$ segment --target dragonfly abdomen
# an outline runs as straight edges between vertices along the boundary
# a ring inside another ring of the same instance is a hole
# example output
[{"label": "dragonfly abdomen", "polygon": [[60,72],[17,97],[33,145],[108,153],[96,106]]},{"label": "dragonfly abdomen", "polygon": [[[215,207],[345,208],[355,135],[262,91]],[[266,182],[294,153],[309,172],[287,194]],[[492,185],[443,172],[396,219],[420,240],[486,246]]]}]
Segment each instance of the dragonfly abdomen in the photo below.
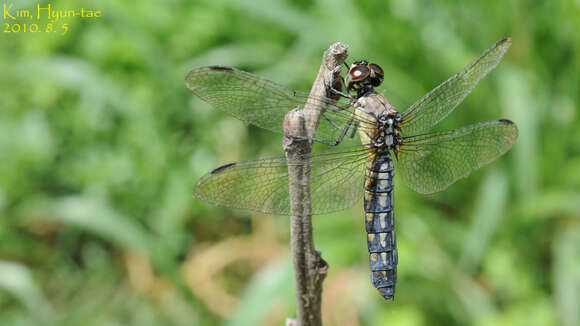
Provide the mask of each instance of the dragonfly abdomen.
[{"label": "dragonfly abdomen", "polygon": [[387,300],[394,299],[396,276],[396,266],[398,261],[394,225],[393,198],[393,163],[390,155],[388,151],[372,155],[367,162],[365,177],[365,196],[364,200],[365,220],[372,283]]}]

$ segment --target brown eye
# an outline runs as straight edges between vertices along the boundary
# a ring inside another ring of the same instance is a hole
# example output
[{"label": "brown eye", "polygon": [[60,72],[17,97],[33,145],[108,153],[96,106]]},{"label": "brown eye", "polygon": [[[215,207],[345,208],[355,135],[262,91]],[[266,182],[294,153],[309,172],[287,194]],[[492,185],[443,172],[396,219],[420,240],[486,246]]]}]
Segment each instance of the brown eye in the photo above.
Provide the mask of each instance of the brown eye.
[{"label": "brown eye", "polygon": [[384,76],[384,72],[383,70],[379,65],[375,64],[369,64],[369,67],[372,73],[376,75]]},{"label": "brown eye", "polygon": [[355,81],[360,81],[366,78],[370,75],[370,71],[367,67],[362,65],[358,65],[350,69],[349,74],[351,78],[352,81],[357,82]]},{"label": "brown eye", "polygon": [[373,86],[379,86],[382,82],[384,78],[384,72],[381,67],[375,64],[369,64],[371,80]]}]

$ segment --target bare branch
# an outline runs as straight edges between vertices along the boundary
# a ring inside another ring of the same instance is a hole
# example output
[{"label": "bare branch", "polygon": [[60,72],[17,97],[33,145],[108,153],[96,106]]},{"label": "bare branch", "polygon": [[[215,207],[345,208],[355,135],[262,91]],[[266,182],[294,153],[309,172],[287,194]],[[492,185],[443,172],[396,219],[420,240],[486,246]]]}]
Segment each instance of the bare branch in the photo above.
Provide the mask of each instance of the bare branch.
[{"label": "bare branch", "polygon": [[[284,126],[285,134],[283,145],[288,161],[295,163],[288,166],[291,213],[291,244],[296,285],[297,307],[297,320],[288,320],[287,323],[299,326],[318,326],[322,325],[321,310],[322,284],[328,270],[328,266],[314,246],[311,218],[310,185],[310,161],[304,158],[312,149],[312,143],[309,139],[313,139],[324,108],[317,107],[318,103],[307,102],[303,110],[298,108],[289,112],[285,117]],[[346,58],[348,46],[341,43],[335,43],[324,53],[323,60],[317,77],[312,87],[310,94],[316,96],[328,96],[327,91],[329,85],[334,80],[336,89],[342,87],[335,82],[340,82],[341,66]]]}]

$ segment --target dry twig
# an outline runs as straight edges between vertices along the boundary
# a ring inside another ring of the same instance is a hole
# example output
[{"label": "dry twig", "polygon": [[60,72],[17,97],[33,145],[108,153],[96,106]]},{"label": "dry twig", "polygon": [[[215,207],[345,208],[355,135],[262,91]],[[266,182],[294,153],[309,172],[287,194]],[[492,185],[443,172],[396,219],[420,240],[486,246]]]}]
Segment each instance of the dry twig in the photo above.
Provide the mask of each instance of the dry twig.
[{"label": "dry twig", "polygon": [[[311,217],[310,186],[310,162],[307,158],[312,148],[312,141],[308,140],[315,136],[317,126],[324,108],[316,107],[314,103],[306,103],[305,108],[292,110],[286,115],[284,123],[285,136],[283,142],[283,146],[286,153],[287,160],[293,163],[288,166],[291,213],[291,244],[296,285],[297,307],[297,320],[287,320],[287,325],[310,326],[318,326],[322,325],[321,311],[322,283],[329,267],[314,247]],[[340,81],[340,75],[341,67],[347,56],[347,45],[340,43],[335,43],[323,54],[323,60],[317,77],[312,87],[310,95],[319,96],[328,96],[327,87],[331,80]]]}]

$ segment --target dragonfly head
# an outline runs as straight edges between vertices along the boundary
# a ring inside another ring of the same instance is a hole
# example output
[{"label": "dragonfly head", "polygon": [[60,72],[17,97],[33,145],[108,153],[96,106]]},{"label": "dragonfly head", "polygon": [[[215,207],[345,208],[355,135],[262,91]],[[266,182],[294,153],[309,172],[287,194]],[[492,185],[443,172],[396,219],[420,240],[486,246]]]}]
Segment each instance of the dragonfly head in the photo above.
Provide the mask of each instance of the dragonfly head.
[{"label": "dragonfly head", "polygon": [[372,90],[381,84],[384,78],[384,72],[381,67],[374,63],[370,63],[365,60],[357,61],[352,64],[346,77],[346,86],[348,91],[355,90],[359,97]]}]

